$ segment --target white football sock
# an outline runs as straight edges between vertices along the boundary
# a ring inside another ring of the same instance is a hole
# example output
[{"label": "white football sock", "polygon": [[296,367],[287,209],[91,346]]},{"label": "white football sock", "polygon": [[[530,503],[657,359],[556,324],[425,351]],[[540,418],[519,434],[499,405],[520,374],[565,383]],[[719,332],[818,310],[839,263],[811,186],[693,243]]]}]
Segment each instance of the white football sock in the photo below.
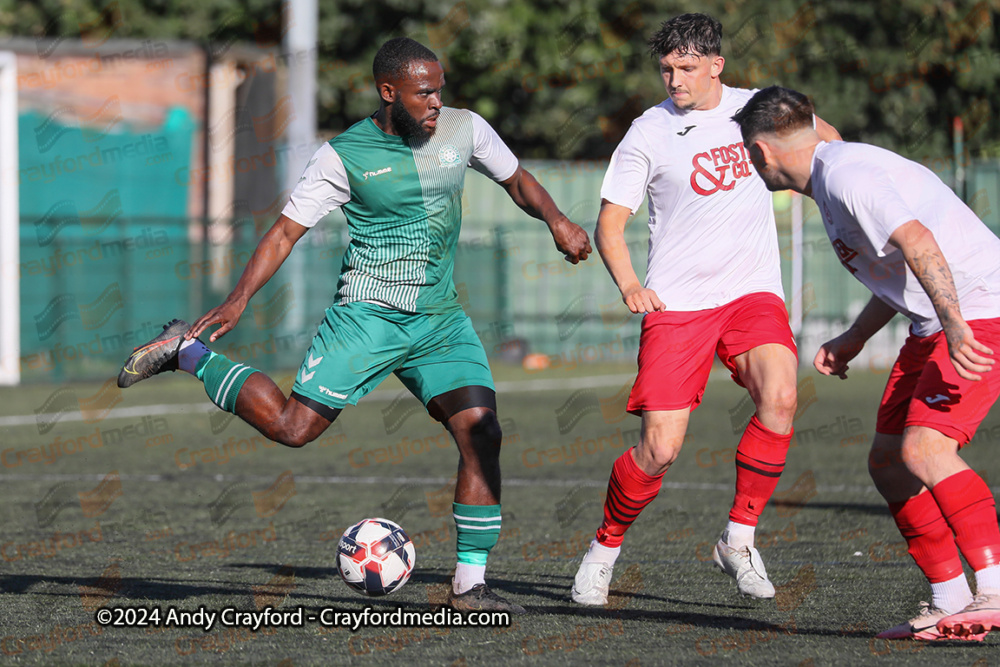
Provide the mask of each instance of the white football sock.
[{"label": "white football sock", "polygon": [[607,547],[601,544],[594,538],[587,553],[584,557],[584,562],[601,562],[613,566],[621,551],[621,547]]},{"label": "white football sock", "polygon": [[994,565],[975,572],[977,589],[978,594],[988,593],[989,594],[1000,594],[1000,565]]},{"label": "white football sock", "polygon": [[964,573],[950,580],[937,583],[931,583],[932,596],[932,602],[935,607],[949,613],[957,613],[971,603],[973,597]]},{"label": "white football sock", "polygon": [[737,523],[730,520],[727,524],[722,535],[722,541],[729,546],[738,549],[744,546],[753,547],[755,535],[755,526]]},{"label": "white football sock", "polygon": [[210,353],[210,349],[196,338],[182,342],[178,354],[178,359],[179,369],[193,375],[198,363],[206,354]]},{"label": "white football sock", "polygon": [[485,565],[474,565],[459,562],[457,563],[453,582],[453,590],[456,595],[462,594],[473,588],[476,584],[485,584]]}]

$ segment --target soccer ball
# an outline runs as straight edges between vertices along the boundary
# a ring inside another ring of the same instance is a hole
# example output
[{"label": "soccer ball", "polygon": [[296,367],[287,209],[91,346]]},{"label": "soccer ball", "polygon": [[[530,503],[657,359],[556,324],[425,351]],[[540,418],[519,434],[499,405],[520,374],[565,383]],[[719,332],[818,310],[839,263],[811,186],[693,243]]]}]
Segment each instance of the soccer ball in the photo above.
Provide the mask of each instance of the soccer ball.
[{"label": "soccer ball", "polygon": [[338,544],[337,551],[337,564],[339,573],[347,585],[362,594],[370,596],[384,596],[402,587],[410,577],[415,563],[415,552],[412,542],[400,526],[389,520],[381,518],[367,518],[346,529]]}]

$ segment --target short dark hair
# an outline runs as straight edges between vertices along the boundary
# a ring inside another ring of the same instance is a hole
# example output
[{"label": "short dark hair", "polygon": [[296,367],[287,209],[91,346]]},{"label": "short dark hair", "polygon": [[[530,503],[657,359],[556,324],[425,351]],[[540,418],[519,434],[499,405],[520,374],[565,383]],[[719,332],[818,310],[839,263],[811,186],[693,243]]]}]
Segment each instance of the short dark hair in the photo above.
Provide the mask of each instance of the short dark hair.
[{"label": "short dark hair", "polygon": [[731,118],[740,126],[745,145],[749,146],[759,135],[771,133],[778,134],[814,126],[814,106],[807,96],[797,91],[777,86],[770,86],[759,91]]},{"label": "short dark hair", "polygon": [[391,39],[383,44],[377,52],[373,61],[373,75],[376,80],[388,77],[402,78],[406,76],[410,63],[415,61],[430,62],[437,62],[438,58],[432,51],[418,42],[408,37],[399,37]]},{"label": "short dark hair", "polygon": [[705,14],[699,13],[688,13],[673,18],[663,23],[660,28],[648,41],[650,54],[658,59],[676,51],[682,54],[704,55],[721,55],[722,26],[719,21]]}]

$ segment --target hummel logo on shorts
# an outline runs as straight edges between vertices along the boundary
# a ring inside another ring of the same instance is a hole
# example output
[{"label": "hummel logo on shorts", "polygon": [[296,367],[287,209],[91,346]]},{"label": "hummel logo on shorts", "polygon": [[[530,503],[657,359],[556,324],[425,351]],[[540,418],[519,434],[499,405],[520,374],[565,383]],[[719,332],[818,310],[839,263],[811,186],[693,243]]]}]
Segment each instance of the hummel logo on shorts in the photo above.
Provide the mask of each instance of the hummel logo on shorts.
[{"label": "hummel logo on shorts", "polygon": [[319,390],[323,393],[338,399],[346,399],[349,397],[345,394],[342,394],[331,390],[324,386],[320,385]]},{"label": "hummel logo on shorts", "polygon": [[949,397],[940,393],[933,397],[928,396],[924,400],[929,404],[934,404],[943,401],[949,400]]}]

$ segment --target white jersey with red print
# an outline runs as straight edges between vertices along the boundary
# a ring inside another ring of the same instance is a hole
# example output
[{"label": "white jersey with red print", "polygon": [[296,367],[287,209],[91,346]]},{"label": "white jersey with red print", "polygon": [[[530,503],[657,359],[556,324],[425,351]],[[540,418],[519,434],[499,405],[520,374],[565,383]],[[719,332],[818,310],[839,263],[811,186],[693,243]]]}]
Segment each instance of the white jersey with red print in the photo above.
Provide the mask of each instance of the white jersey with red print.
[{"label": "white jersey with red print", "polygon": [[837,141],[818,144],[812,159],[812,195],[821,211],[825,229],[843,265],[880,299],[911,319],[913,334],[923,337],[940,331],[942,327],[929,298],[915,276],[906,265],[902,253],[887,241],[896,228],[911,220],[917,220],[932,232],[952,273],[963,319],[970,320],[1000,317],[1000,241],[960,199],[931,170],[887,150],[870,145]]},{"label": "white jersey with red print", "polygon": [[645,287],[653,290],[670,311],[692,311],[718,307],[750,293],[769,292],[783,298],[778,244],[770,194],[752,166],[737,125],[730,119],[757,91],[723,87],[720,105],[710,110],[679,111],[669,98],[637,118],[613,154],[601,191],[601,198],[636,212],[648,194],[650,239]]}]

